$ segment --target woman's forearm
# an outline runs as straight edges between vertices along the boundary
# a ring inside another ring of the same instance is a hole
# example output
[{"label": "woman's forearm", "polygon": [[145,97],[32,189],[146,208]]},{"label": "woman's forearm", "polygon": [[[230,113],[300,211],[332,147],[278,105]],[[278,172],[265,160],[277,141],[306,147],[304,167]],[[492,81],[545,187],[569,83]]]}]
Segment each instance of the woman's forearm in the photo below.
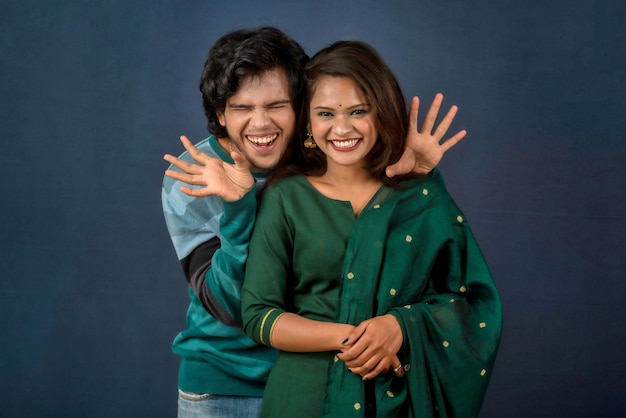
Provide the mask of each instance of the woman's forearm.
[{"label": "woman's forearm", "polygon": [[319,321],[308,319],[293,313],[284,313],[276,322],[272,331],[271,338],[271,345],[276,348],[284,351],[299,352],[316,352],[341,350],[342,344],[348,337],[355,327],[351,325]]}]

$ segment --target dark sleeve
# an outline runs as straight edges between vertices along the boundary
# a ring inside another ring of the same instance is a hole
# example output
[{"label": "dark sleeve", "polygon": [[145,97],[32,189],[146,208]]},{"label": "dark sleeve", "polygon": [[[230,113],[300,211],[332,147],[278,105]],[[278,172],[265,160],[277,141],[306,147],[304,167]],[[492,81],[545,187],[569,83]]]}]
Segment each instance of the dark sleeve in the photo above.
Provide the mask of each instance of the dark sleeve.
[{"label": "dark sleeve", "polygon": [[197,247],[186,257],[180,261],[185,276],[187,281],[198,298],[207,311],[219,321],[227,325],[235,326],[239,326],[240,322],[234,320],[226,313],[224,308],[217,298],[214,297],[206,283],[206,276],[211,266],[211,261],[214,254],[220,247],[220,239],[215,237],[201,244]]},{"label": "dark sleeve", "polygon": [[255,222],[257,205],[256,194],[254,188],[249,191],[239,200],[231,202],[223,202],[223,215],[221,216],[219,228],[221,238],[214,237],[196,247],[189,255],[181,260],[181,264],[186,277],[193,290],[207,311],[223,324],[236,327],[241,327],[241,288],[244,278],[245,265],[247,260],[250,236]]}]

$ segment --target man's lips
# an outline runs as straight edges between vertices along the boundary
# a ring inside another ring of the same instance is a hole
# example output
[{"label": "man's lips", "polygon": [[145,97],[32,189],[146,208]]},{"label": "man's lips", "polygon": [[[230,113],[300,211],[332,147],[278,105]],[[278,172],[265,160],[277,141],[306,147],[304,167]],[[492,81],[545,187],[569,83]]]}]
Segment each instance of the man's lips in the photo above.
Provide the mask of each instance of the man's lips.
[{"label": "man's lips", "polygon": [[261,136],[250,135],[246,135],[246,139],[252,143],[254,145],[260,147],[266,147],[272,145],[278,136],[278,135],[279,134],[275,133],[273,134]]}]

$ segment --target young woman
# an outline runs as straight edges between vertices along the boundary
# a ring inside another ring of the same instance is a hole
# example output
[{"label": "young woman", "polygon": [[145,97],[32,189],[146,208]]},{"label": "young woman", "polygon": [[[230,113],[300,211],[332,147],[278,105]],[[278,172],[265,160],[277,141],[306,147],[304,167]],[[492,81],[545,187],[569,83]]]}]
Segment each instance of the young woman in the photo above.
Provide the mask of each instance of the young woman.
[{"label": "young woman", "polygon": [[374,416],[385,417],[478,416],[500,340],[501,314],[499,297],[488,268],[462,213],[447,192],[443,180],[437,170],[422,178],[388,178],[384,169],[401,157],[406,135],[406,110],[402,93],[392,72],[373,49],[362,42],[340,41],[317,53],[306,67],[308,136],[291,158],[295,163],[282,168],[265,189],[252,238],[242,294],[243,328],[254,340],[281,350],[264,392],[262,415],[267,417]]}]

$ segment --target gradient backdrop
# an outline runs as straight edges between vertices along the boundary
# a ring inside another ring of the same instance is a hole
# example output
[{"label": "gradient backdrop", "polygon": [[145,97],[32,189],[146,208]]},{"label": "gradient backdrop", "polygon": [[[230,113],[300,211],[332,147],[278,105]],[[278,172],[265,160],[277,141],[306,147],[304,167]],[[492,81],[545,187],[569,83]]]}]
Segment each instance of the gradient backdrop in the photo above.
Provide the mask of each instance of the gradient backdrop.
[{"label": "gradient backdrop", "polygon": [[441,166],[452,194],[466,213],[499,285],[504,307],[504,338],[481,417],[614,417],[626,414],[626,317],[625,313],[626,153],[626,74],[626,3],[608,0],[374,1],[105,1],[101,2],[5,0],[0,3],[0,133],[2,140],[0,187],[0,417],[175,417],[178,360],[171,352],[171,341],[184,324],[187,302],[186,285],[167,234],[160,208],[160,185],[166,165],[161,155],[181,152],[180,133],[198,141],[207,135],[197,85],[207,51],[218,36],[234,29],[269,24],[278,26],[302,43],[309,54],[337,39],[360,39],[375,45],[396,73],[408,97],[418,95],[428,104],[437,91],[445,93],[445,105],[458,104],[461,108],[453,129],[467,128],[469,136],[446,156]]}]

